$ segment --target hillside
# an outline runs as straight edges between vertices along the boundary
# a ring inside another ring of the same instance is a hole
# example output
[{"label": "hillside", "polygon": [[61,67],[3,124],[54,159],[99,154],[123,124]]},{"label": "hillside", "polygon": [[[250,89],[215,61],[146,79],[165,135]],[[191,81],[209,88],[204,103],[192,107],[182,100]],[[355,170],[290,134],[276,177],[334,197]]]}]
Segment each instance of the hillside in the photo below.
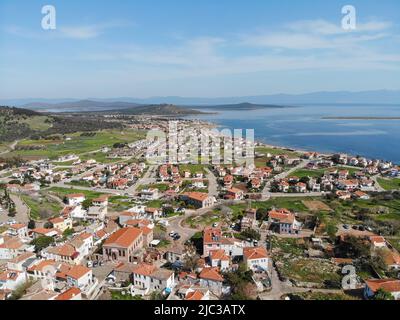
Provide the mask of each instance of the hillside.
[{"label": "hillside", "polygon": [[160,104],[158,105],[153,105],[141,106],[127,109],[117,110],[112,110],[104,111],[104,113],[114,113],[128,115],[146,115],[169,116],[183,116],[188,115],[207,114],[204,112],[185,107],[168,104]]},{"label": "hillside", "polygon": [[44,131],[48,130],[52,125],[52,119],[49,117],[33,111],[25,109],[5,107],[0,107],[0,142],[8,142],[23,138],[29,137],[37,132]]},{"label": "hillside", "polygon": [[106,122],[100,117],[84,115],[74,116],[63,115],[45,114],[30,110],[18,108],[4,107],[0,107],[0,142],[10,142],[27,138],[37,139],[41,137],[49,136],[55,134],[67,134],[67,133],[95,131],[105,129],[121,128],[122,126],[117,123]]},{"label": "hillside", "polygon": [[25,108],[42,112],[53,112],[57,113],[76,112],[94,111],[113,110],[117,110],[137,107],[139,104],[127,102],[118,102],[120,101],[112,102],[106,102],[90,100],[80,100],[72,102],[52,103],[47,103],[35,102],[23,105],[24,109]]}]

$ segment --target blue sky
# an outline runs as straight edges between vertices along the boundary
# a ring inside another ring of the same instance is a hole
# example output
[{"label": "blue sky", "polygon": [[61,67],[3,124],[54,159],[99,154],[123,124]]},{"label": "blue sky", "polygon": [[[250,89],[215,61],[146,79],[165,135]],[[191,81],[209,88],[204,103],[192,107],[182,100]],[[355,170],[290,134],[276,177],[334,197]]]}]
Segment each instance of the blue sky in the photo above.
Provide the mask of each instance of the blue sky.
[{"label": "blue sky", "polygon": [[[384,89],[400,90],[400,2],[396,0],[371,1],[279,0],[144,0],[138,1],[75,0],[53,1],[0,0],[0,98],[88,98],[172,96],[216,97],[345,90],[354,91]],[[341,27],[341,8],[349,3],[357,9],[357,30],[345,32]],[[42,5],[54,5],[57,11],[57,30],[46,31],[41,28]]]}]

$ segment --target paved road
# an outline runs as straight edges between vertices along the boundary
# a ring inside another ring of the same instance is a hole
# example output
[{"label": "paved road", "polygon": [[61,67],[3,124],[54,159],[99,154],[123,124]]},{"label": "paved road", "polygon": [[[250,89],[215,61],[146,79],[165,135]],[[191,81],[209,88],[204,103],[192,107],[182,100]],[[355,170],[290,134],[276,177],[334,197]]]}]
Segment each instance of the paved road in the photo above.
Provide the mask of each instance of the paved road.
[{"label": "paved road", "polygon": [[200,216],[207,213],[208,212],[213,210],[212,206],[211,208],[208,208],[196,210],[187,210],[185,215],[183,216],[176,217],[169,220],[169,225],[167,229],[168,234],[172,231],[179,233],[181,235],[181,239],[177,242],[180,243],[184,243],[192,237],[196,232],[201,231],[202,231],[202,228],[193,229],[191,228],[185,227],[182,225],[184,220],[190,217],[195,216]]},{"label": "paved road", "polygon": [[9,150],[4,151],[0,153],[0,156],[8,153],[14,150],[16,146],[19,142],[18,140],[16,141],[15,141],[11,144],[8,146]]},{"label": "paved road", "polygon": [[155,178],[157,166],[153,165],[154,166],[149,166],[148,170],[146,172],[143,176],[142,178],[138,179],[136,183],[132,186],[125,191],[131,195],[132,195],[136,193],[139,186],[144,185],[148,185],[156,183],[156,176]]},{"label": "paved road", "polygon": [[208,188],[209,192],[209,196],[213,196],[217,198],[218,196],[218,184],[217,179],[214,174],[215,173],[211,172],[208,168],[205,168],[206,174],[207,172],[206,178],[207,178],[209,182],[209,186]]},{"label": "paved road", "polygon": [[15,218],[14,219],[19,223],[28,223],[30,219],[29,216],[30,212],[30,208],[28,208],[18,195],[10,195],[11,200],[15,203],[17,213]]}]

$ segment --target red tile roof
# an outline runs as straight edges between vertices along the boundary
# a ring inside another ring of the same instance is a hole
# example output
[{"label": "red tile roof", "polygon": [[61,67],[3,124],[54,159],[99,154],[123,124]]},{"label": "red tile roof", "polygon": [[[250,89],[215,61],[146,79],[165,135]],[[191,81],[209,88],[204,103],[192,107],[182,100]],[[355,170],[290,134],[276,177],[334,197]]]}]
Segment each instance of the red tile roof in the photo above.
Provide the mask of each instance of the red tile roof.
[{"label": "red tile roof", "polygon": [[115,246],[119,247],[126,248],[130,247],[142,234],[141,230],[137,228],[123,228],[115,232],[105,241],[104,245],[107,246]]},{"label": "red tile roof", "polygon": [[376,280],[378,279],[373,279],[371,280],[367,280],[366,283],[367,285],[371,290],[374,293],[380,289],[382,289],[388,292],[400,292],[400,280],[392,279],[382,279]]},{"label": "red tile roof", "polygon": [[199,276],[199,278],[207,280],[210,280],[218,282],[223,282],[224,280],[224,279],[220,273],[218,268],[204,268],[201,272]]},{"label": "red tile roof", "polygon": [[243,255],[249,260],[259,259],[268,258],[268,253],[266,249],[262,247],[255,247],[253,248],[244,248]]}]

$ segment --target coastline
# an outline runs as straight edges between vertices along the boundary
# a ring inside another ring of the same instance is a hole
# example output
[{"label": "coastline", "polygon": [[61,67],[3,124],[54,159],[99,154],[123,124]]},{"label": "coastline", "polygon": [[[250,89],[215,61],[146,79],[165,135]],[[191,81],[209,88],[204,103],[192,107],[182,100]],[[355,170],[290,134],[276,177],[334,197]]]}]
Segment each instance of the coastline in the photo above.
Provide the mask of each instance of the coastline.
[{"label": "coastline", "polygon": [[[274,145],[266,143],[261,140],[255,140],[255,143],[262,147],[270,148],[272,149],[289,151],[301,154],[305,154],[307,153],[314,152],[327,157],[332,156],[337,153],[341,153],[346,154],[349,156],[356,157],[353,153],[349,152],[337,151],[319,151],[315,149],[311,149],[311,147],[309,150],[300,148],[286,146],[280,145]],[[205,121],[201,120],[197,120],[203,122],[209,126],[213,128],[217,128],[219,129],[223,128],[227,128],[227,126],[223,126],[215,122],[209,120]],[[381,159],[371,157],[363,155],[358,155],[365,158],[375,160],[381,160],[387,162],[391,162],[395,164],[395,165],[399,164],[397,162],[381,158]]]}]

